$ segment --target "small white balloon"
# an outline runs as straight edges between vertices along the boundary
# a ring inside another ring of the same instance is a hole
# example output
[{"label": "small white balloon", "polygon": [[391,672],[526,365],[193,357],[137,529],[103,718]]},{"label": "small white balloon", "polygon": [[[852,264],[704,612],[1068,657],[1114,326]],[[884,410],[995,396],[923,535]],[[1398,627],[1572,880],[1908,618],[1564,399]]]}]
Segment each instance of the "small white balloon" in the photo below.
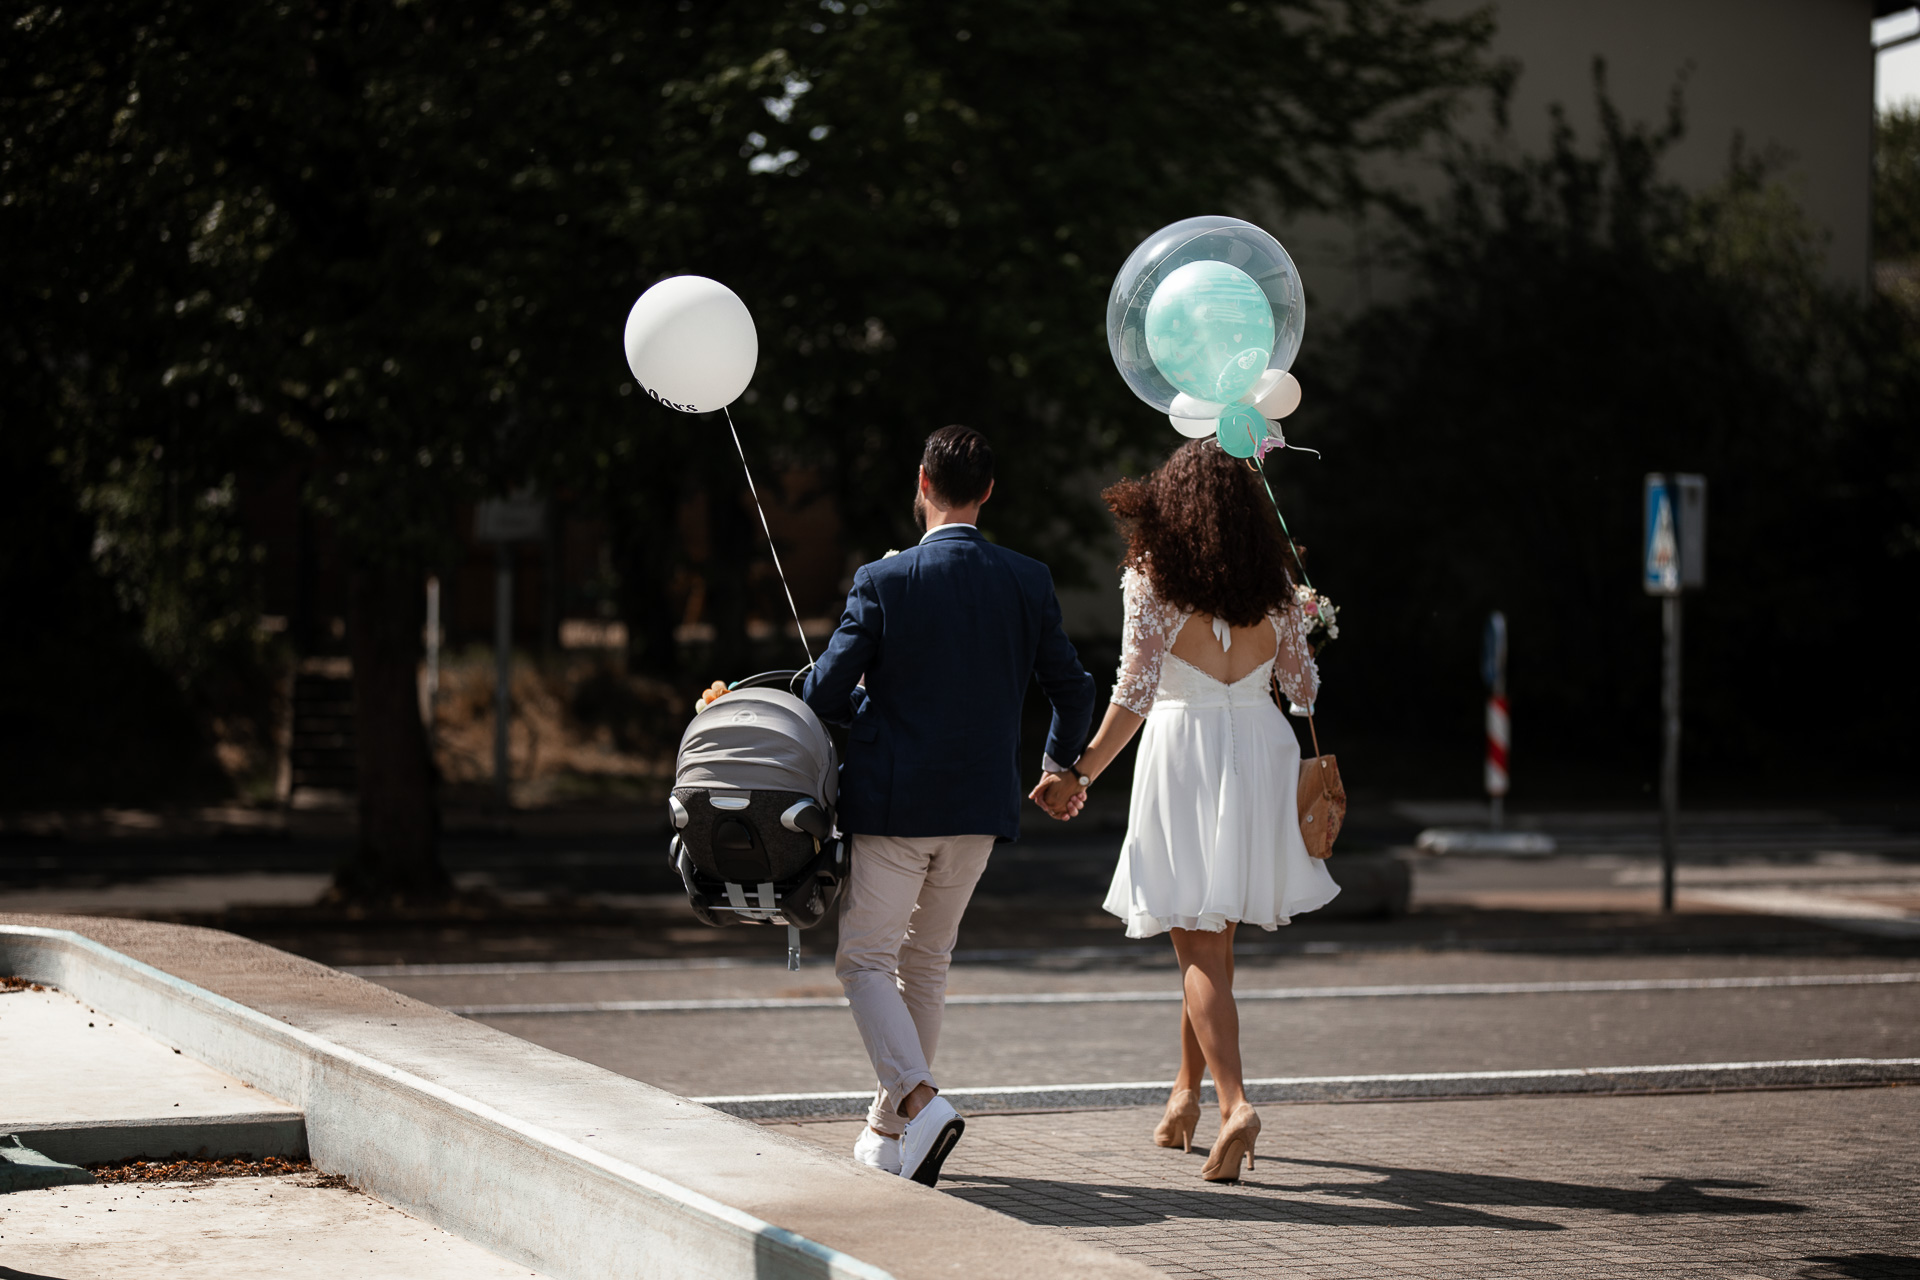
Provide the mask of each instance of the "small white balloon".
[{"label": "small white balloon", "polygon": [[1177,393],[1173,398],[1168,411],[1171,417],[1191,419],[1204,419],[1210,422],[1217,419],[1227,406],[1222,403],[1206,401],[1184,393]]},{"label": "small white balloon", "polygon": [[1215,436],[1218,424],[1217,418],[1192,418],[1169,414],[1169,422],[1183,436],[1193,439]]},{"label": "small white balloon", "polygon": [[1256,404],[1262,415],[1270,419],[1283,419],[1298,409],[1302,399],[1302,387],[1290,372],[1283,372],[1273,387]]},{"label": "small white balloon", "polygon": [[641,295],[630,311],[623,336],[628,365],[641,388],[661,403],[686,413],[717,411],[738,398],[752,378],[757,362],[757,333],[750,313],[735,292],[716,281],[700,276],[676,276],[658,282]]},{"label": "small white balloon", "polygon": [[1284,370],[1270,368],[1263,372],[1259,380],[1250,392],[1242,398],[1241,402],[1257,406],[1261,400],[1271,393],[1282,381],[1291,376]]}]

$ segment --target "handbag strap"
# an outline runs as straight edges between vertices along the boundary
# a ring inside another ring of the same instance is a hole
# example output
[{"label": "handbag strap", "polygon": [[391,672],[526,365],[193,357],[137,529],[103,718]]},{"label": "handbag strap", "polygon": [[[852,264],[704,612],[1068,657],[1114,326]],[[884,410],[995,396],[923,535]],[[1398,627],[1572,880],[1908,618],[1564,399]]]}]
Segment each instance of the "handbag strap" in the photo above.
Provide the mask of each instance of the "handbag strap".
[{"label": "handbag strap", "polygon": [[[1270,675],[1270,694],[1273,698],[1276,705],[1284,713],[1286,704],[1282,701],[1283,695],[1279,687],[1277,671]],[[1314,714],[1310,710],[1307,716],[1315,757],[1320,757],[1322,753],[1317,740],[1317,731]]]}]

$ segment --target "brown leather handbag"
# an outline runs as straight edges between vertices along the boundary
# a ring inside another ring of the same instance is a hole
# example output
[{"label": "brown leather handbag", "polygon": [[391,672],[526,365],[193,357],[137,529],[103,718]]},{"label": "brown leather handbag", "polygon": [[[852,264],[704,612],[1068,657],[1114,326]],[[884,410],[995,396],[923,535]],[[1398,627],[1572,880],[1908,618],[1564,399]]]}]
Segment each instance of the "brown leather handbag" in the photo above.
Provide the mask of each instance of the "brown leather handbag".
[{"label": "brown leather handbag", "polygon": [[1302,838],[1311,856],[1322,860],[1330,857],[1345,816],[1347,800],[1335,755],[1320,753],[1312,714],[1308,718],[1316,755],[1302,760],[1298,784],[1297,807]]},{"label": "brown leather handbag", "polygon": [[[1307,716],[1315,752],[1314,756],[1301,761],[1297,794],[1297,812],[1300,834],[1310,855],[1319,859],[1330,858],[1346,812],[1347,800],[1335,756],[1321,753],[1313,714]],[[1275,678],[1271,688],[1276,704],[1284,715],[1286,705]]]}]

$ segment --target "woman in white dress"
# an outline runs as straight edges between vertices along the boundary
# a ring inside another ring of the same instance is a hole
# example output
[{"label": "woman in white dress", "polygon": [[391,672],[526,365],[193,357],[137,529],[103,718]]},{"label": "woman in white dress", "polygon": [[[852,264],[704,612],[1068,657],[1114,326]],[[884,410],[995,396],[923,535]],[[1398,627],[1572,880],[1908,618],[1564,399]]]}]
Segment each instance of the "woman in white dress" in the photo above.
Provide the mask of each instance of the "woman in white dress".
[{"label": "woman in white dress", "polygon": [[1232,996],[1234,932],[1244,922],[1269,931],[1329,902],[1339,892],[1323,864],[1306,853],[1295,804],[1301,750],[1270,690],[1272,682],[1297,707],[1311,708],[1319,686],[1277,520],[1254,472],[1208,438],[1187,444],[1146,480],[1121,482],[1104,495],[1129,543],[1124,567],[1125,625],[1121,665],[1105,719],[1075,766],[1046,776],[1032,797],[1057,818],[1078,812],[1080,795],[1142,728],[1127,832],[1105,908],[1125,921],[1129,938],[1170,932],[1183,977],[1180,1070],[1154,1140],[1191,1151],[1203,1070],[1212,1072],[1222,1127],[1202,1174],[1210,1181],[1232,1181],[1251,1163],[1261,1121],[1244,1094],[1236,1005]]}]

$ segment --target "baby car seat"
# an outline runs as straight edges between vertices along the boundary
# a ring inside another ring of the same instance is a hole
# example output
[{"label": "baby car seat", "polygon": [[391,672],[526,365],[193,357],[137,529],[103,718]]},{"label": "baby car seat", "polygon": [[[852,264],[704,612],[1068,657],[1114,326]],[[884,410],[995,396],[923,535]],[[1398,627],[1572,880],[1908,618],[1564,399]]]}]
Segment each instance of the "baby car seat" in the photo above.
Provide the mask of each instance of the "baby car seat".
[{"label": "baby car seat", "polygon": [[789,968],[798,968],[798,932],[824,920],[844,883],[847,861],[845,842],[834,830],[838,760],[826,728],[803,702],[788,690],[797,672],[770,672],[743,680],[694,716],[680,743],[668,806],[674,830],[669,856],[682,879],[696,918],[711,926],[785,924],[789,930]]}]

